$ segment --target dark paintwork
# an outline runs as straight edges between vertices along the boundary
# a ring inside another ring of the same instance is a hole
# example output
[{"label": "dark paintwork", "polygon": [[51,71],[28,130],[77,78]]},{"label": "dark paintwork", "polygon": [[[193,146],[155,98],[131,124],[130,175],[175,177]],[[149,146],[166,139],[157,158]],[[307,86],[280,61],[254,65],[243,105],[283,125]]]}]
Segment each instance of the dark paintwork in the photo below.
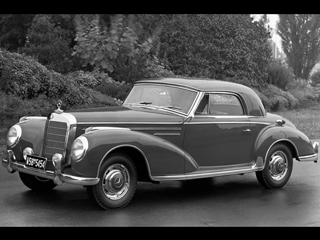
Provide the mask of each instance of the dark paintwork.
[{"label": "dark paintwork", "polygon": [[[261,101],[252,89],[238,84],[214,80],[159,79],[138,81],[137,84],[163,84],[194,89],[198,91],[215,92],[227,92],[237,94],[246,111],[247,116],[242,117],[224,118],[193,116],[193,112],[188,115],[178,114],[171,112],[141,107],[133,107],[125,106],[75,110],[61,114],[72,114],[77,120],[76,128],[71,131],[72,135],[69,139],[67,153],[69,153],[72,141],[83,133],[89,141],[89,148],[85,157],[80,162],[74,163],[67,156],[67,163],[71,163],[71,170],[68,165],[66,170],[77,176],[90,177],[98,176],[99,167],[104,159],[115,150],[121,151],[125,148],[130,148],[140,155],[145,165],[151,180],[164,179],[158,177],[171,177],[168,179],[183,179],[184,174],[211,172],[218,170],[238,167],[253,166],[259,158],[264,160],[270,146],[280,140],[292,147],[293,155],[297,157],[314,153],[310,140],[287,120],[283,127],[278,125],[274,121],[284,118],[277,115],[266,113]],[[12,149],[19,161],[22,161],[22,150],[27,146],[33,147],[38,155],[42,146],[45,119],[41,120],[29,120],[20,124],[23,132],[20,143]],[[130,131],[118,129],[100,130],[84,134],[85,129],[92,126],[118,127],[131,129]]]}]

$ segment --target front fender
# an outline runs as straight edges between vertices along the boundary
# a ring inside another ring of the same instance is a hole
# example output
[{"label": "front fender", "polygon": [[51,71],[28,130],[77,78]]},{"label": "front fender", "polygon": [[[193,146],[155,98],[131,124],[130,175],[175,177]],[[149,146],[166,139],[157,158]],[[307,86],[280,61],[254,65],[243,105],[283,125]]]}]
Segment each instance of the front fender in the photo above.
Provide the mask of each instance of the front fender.
[{"label": "front fender", "polygon": [[268,153],[270,149],[274,144],[282,142],[286,144],[290,147],[293,157],[299,160],[299,156],[303,156],[310,155],[315,153],[312,144],[310,140],[305,134],[298,130],[289,126],[284,126],[274,125],[268,127],[261,132],[258,136],[255,143],[254,152],[254,159],[263,161],[263,166],[264,166]]},{"label": "front fender", "polygon": [[[77,175],[89,177],[97,177],[99,172],[99,168],[102,162],[108,155],[111,151],[123,146],[130,147],[137,149],[142,153],[145,159],[150,176],[160,176],[167,175],[184,174],[185,160],[186,157],[184,151],[179,148],[175,145],[159,137],[145,133],[130,130],[130,129],[111,128],[106,130],[98,130],[83,134],[88,139],[89,147],[85,156],[80,162],[72,162],[72,168],[77,174]],[[197,170],[195,165],[193,170]]]}]

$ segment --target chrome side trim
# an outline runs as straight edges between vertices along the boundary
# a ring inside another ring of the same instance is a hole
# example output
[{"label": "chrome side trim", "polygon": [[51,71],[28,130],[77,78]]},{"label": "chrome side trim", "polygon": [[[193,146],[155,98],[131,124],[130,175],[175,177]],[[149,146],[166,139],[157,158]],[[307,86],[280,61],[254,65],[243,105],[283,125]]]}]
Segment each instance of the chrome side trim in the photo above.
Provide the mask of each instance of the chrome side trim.
[{"label": "chrome side trim", "polygon": [[[262,122],[258,122],[244,121],[219,121],[215,122],[187,122],[184,124],[245,124],[243,123],[248,124],[255,124],[270,125],[271,123]],[[234,117],[237,118],[239,117]]]},{"label": "chrome side trim", "polygon": [[180,136],[180,133],[155,133],[152,135],[157,136]]},{"label": "chrome side trim", "polygon": [[94,124],[109,124],[107,125],[114,124],[128,124],[133,125],[137,124],[154,125],[161,124],[166,125],[170,125],[181,124],[184,122],[180,121],[182,122],[81,122],[78,124],[84,125],[89,124],[87,125]]},{"label": "chrome side trim", "polygon": [[130,131],[130,129],[129,128],[113,127],[105,127],[101,126],[103,127],[92,127],[84,128],[86,134],[87,133],[88,133],[99,130],[126,130]]},{"label": "chrome side trim", "polygon": [[242,174],[251,173],[256,171],[260,171],[262,169],[261,166],[254,164],[254,165],[246,167],[241,167],[237,168],[231,167],[217,170],[209,171],[200,170],[192,173],[183,174],[179,175],[161,176],[154,176],[153,179],[157,181],[162,181],[183,180],[187,180],[205,178],[215,177],[222,176],[231,175]]},{"label": "chrome side trim", "polygon": [[132,129],[130,130],[137,131],[181,131],[181,128],[179,127],[133,127],[129,129]]},{"label": "chrome side trim", "polygon": [[318,158],[318,153],[315,153],[315,154],[303,156],[299,156],[298,161],[302,162],[311,161],[317,162]]},{"label": "chrome side trim", "polygon": [[[6,159],[2,159],[2,165],[5,166],[10,164],[10,166],[13,170],[21,172],[44,178],[54,180],[54,172],[52,171],[45,171],[45,172],[34,169],[29,168],[22,164],[15,162],[10,161]],[[98,178],[88,178],[80,177],[72,175],[61,173],[61,178],[62,182],[63,182],[76,185],[88,186],[92,185],[96,185],[101,180]]]}]

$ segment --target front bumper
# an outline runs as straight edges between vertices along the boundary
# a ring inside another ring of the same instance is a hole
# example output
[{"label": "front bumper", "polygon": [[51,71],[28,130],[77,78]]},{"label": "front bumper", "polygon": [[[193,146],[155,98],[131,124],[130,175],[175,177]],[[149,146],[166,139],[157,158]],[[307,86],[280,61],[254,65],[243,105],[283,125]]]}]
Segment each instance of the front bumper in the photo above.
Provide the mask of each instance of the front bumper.
[{"label": "front bumper", "polygon": [[23,172],[32,175],[44,178],[53,180],[57,185],[59,185],[63,183],[68,183],[70,184],[86,186],[95,185],[99,182],[99,178],[89,178],[81,177],[63,173],[61,173],[60,169],[57,169],[53,171],[48,170],[44,171],[41,171],[27,167],[23,164],[16,162],[16,160],[12,151],[8,150],[8,155],[7,159],[2,159],[2,166],[6,168],[7,168],[8,172],[12,173],[16,171]]},{"label": "front bumper", "polygon": [[319,148],[319,144],[318,142],[314,142],[313,144],[313,148],[315,152],[315,154],[305,156],[301,156],[299,157],[299,161],[303,162],[306,161],[315,161],[313,162],[317,163],[319,156],[319,151],[318,153]]}]

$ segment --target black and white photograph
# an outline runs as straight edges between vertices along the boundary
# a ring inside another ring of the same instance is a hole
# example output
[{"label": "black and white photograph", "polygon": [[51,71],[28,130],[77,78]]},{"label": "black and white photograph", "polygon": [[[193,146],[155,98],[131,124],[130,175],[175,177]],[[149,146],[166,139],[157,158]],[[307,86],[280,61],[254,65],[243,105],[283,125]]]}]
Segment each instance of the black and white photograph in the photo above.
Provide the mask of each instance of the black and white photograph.
[{"label": "black and white photograph", "polygon": [[272,227],[320,227],[320,161],[319,157],[320,129],[320,14],[57,14],[0,14],[0,227]]}]

